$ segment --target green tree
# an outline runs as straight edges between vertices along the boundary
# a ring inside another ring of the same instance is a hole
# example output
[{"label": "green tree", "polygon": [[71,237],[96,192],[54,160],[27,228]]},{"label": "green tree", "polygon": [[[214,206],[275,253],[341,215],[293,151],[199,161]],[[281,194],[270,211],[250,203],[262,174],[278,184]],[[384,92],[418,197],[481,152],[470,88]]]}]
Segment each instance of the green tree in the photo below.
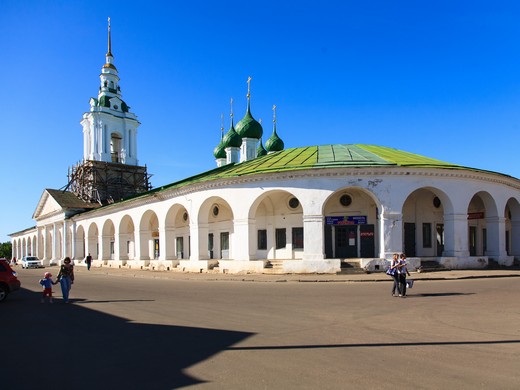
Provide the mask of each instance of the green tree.
[{"label": "green tree", "polygon": [[2,258],[11,259],[12,253],[12,243],[10,242],[3,242],[5,243],[0,243],[0,258]]}]

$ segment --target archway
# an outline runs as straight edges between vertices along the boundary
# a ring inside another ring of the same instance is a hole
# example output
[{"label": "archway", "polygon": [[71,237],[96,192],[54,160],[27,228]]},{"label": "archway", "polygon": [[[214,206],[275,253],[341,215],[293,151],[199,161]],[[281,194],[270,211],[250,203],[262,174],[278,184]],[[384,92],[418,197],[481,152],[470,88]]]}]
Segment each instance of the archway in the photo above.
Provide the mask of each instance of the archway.
[{"label": "archway", "polygon": [[140,259],[143,260],[158,259],[160,254],[159,251],[159,242],[160,238],[158,218],[155,212],[148,209],[143,215],[139,226],[140,248]]},{"label": "archway", "polygon": [[419,257],[423,258],[432,257],[438,257],[442,256],[445,248],[444,223],[445,204],[447,201],[447,196],[438,190],[429,188],[421,188],[412,192],[407,198],[403,206],[403,251],[409,257]]},{"label": "archway", "polygon": [[256,242],[251,242],[250,245],[254,245],[256,249],[256,257],[259,259],[299,259],[303,258],[304,244],[303,209],[298,198],[288,191],[280,190],[273,190],[266,193],[255,200],[250,210],[250,219],[255,221],[252,227],[256,232]]},{"label": "archway", "polygon": [[507,255],[511,256],[520,257],[520,204],[516,198],[510,198],[507,203],[505,209],[504,215],[506,223],[506,249]]},{"label": "archway", "polygon": [[358,258],[374,258],[378,252],[378,203],[372,193],[362,189],[349,187],[334,192],[324,203],[323,212],[325,217],[324,230],[325,254],[327,258],[349,259]]},{"label": "archway", "polygon": [[121,220],[119,227],[119,254],[120,260],[133,260],[135,257],[135,230],[134,223],[132,219],[129,215],[125,215]]},{"label": "archway", "polygon": [[76,230],[75,239],[75,253],[74,255],[75,259],[80,260],[85,258],[86,257],[85,248],[85,231],[83,227],[84,226],[79,225]]},{"label": "archway", "polygon": [[96,223],[91,223],[88,230],[87,237],[87,252],[91,254],[92,258],[95,259],[100,260],[99,252],[98,237],[98,229]]},{"label": "archway", "polygon": [[189,223],[190,222],[189,215],[185,207],[179,204],[174,204],[168,211],[165,221],[165,260],[178,259],[182,259],[189,256],[187,251],[185,251],[185,242],[188,243],[190,234]]},{"label": "archway", "polygon": [[233,212],[230,206],[225,200],[219,197],[210,197],[204,201],[199,210],[198,217],[198,235],[199,253],[201,258],[218,259],[233,259],[233,247],[234,243],[233,238],[234,231],[233,220]]},{"label": "archway", "polygon": [[103,224],[102,233],[102,244],[101,246],[102,250],[101,259],[105,261],[110,260],[114,260],[115,246],[115,229],[114,224],[111,219],[107,219]]},{"label": "archway", "polygon": [[469,203],[467,211],[468,217],[468,250],[470,256],[485,256],[489,255],[494,256],[499,256],[499,223],[496,203],[490,194],[482,191],[475,194]]}]

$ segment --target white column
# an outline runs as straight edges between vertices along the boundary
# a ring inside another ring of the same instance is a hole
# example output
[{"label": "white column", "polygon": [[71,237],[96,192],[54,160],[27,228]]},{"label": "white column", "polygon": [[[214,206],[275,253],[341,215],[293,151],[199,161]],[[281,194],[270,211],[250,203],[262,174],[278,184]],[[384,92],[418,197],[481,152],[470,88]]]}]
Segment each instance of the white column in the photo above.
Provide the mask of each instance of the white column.
[{"label": "white column", "polygon": [[34,256],[40,257],[40,252],[39,248],[40,244],[41,230],[41,228],[37,227],[36,239],[35,252]]},{"label": "white column", "polygon": [[324,215],[303,215],[304,241],[304,247],[303,260],[323,260],[325,257],[324,232]]},{"label": "white column", "polygon": [[42,259],[45,260],[47,260],[47,252],[49,243],[47,241],[48,234],[47,230],[47,226],[44,226],[43,229],[43,255]]},{"label": "white column", "polygon": [[58,244],[57,240],[58,230],[56,223],[54,223],[53,226],[53,235],[52,250],[51,259],[56,260],[58,260],[57,257]]},{"label": "white column", "polygon": [[67,225],[68,225],[66,220],[64,220],[63,223],[62,227],[63,227],[62,235],[63,239],[62,246],[62,255],[61,257],[63,258],[67,256],[67,241],[68,243],[67,236]]},{"label": "white column", "polygon": [[198,260],[205,260],[209,259],[208,249],[208,224],[199,224],[190,220],[190,238],[184,245],[184,252],[188,251],[190,255],[189,259],[197,261]]},{"label": "white column", "polygon": [[167,235],[166,232],[166,228],[163,226],[159,226],[159,260],[166,260],[166,239]]},{"label": "white column", "polygon": [[493,258],[497,261],[501,258],[507,256],[505,237],[506,228],[505,224],[506,220],[505,218],[496,216],[497,217],[490,217],[486,218],[487,240],[487,251],[486,255]]},{"label": "white column", "polygon": [[403,231],[402,214],[399,212],[387,212],[385,213],[381,213],[380,220],[379,248],[380,252],[379,257],[388,259],[392,258],[393,253],[403,253]]},{"label": "white column", "polygon": [[76,250],[76,223],[74,220],[72,223],[71,242],[71,257],[73,261],[75,259],[77,255]]},{"label": "white column", "polygon": [[254,221],[247,218],[243,219],[235,219],[233,222],[233,229],[232,240],[230,243],[230,258],[237,260],[246,260],[248,261],[256,258],[256,252],[252,244],[254,241]]},{"label": "white column", "polygon": [[[175,247],[175,228],[173,227],[167,227],[164,229],[164,259],[167,260],[172,260],[176,258]],[[161,248],[161,257],[163,252],[162,253],[163,248],[162,250]]]},{"label": "white column", "polygon": [[121,247],[120,242],[121,238],[119,230],[119,225],[115,225],[117,226],[114,226],[114,251],[113,260],[120,261],[121,259],[120,249]]},{"label": "white column", "polygon": [[444,251],[442,255],[444,257],[462,257],[464,258],[469,257],[468,230],[467,213],[444,214],[444,225],[445,244]]}]

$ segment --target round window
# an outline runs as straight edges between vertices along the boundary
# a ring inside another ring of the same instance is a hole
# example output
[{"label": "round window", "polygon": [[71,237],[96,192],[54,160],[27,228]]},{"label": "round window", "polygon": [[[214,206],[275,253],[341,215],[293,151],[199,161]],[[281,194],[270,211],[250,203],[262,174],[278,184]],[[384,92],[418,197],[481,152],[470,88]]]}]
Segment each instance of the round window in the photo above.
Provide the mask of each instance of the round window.
[{"label": "round window", "polygon": [[292,209],[296,209],[299,205],[300,203],[298,199],[294,197],[289,200],[289,205]]},{"label": "round window", "polygon": [[340,202],[342,206],[348,207],[352,202],[352,197],[350,195],[346,194],[345,194],[340,197]]},{"label": "round window", "polygon": [[433,202],[433,204],[435,208],[439,208],[441,204],[441,200],[437,197],[434,197]]},{"label": "round window", "polygon": [[184,212],[183,216],[183,220],[186,221],[188,220],[188,213],[186,212]]},{"label": "round window", "polygon": [[216,216],[214,217],[218,216],[219,212],[219,210],[218,206],[214,206],[212,211],[214,216]]}]

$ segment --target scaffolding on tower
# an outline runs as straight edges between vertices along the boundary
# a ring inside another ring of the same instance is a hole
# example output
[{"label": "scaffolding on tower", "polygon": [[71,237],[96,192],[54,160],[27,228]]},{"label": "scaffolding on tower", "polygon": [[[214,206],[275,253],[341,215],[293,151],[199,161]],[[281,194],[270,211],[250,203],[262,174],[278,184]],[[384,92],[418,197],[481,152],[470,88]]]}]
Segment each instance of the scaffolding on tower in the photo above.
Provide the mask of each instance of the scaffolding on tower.
[{"label": "scaffolding on tower", "polygon": [[68,173],[68,183],[65,189],[75,194],[78,198],[91,203],[108,204],[142,193],[146,192],[152,189],[150,182],[151,175],[147,174],[147,166],[136,166],[117,163],[112,163],[90,160],[85,160],[69,168]]}]

